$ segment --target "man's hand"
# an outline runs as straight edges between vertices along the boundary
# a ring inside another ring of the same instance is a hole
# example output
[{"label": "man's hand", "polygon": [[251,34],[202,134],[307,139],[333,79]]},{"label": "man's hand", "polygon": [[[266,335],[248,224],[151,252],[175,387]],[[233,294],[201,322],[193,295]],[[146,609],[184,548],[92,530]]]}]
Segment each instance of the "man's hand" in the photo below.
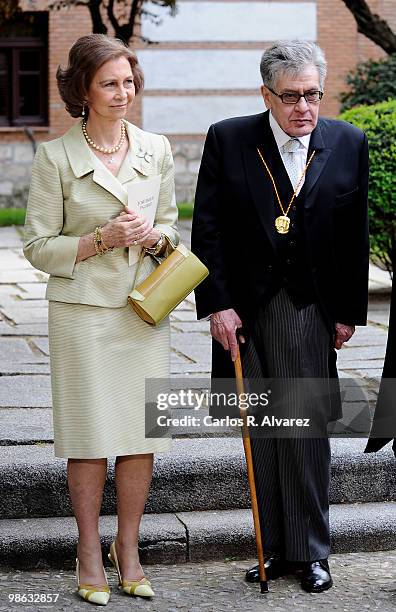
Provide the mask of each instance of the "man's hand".
[{"label": "man's hand", "polygon": [[[230,350],[232,361],[235,361],[237,356],[237,348],[238,344],[236,336],[236,329],[241,328],[242,327],[242,323],[235,310],[231,309],[220,311],[211,315],[210,322],[210,327],[211,335],[222,345],[225,350]],[[245,340],[243,336],[239,336],[240,341],[244,344]]]},{"label": "man's hand", "polygon": [[336,349],[341,349],[344,342],[347,342],[351,338],[355,331],[355,326],[351,326],[340,323],[336,323],[335,327],[336,329],[334,340],[334,345]]}]

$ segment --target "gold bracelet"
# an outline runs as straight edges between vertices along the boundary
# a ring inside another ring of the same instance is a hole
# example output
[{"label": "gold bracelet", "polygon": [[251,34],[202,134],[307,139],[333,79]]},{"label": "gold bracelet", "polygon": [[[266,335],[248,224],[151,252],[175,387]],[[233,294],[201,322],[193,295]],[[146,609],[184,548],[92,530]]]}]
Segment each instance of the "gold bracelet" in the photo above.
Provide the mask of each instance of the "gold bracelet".
[{"label": "gold bracelet", "polygon": [[101,227],[100,229],[101,245],[103,247],[102,250],[103,253],[110,252],[112,252],[114,249],[114,247],[109,247],[104,243],[101,231]]},{"label": "gold bracelet", "polygon": [[100,243],[98,239],[98,229],[100,228],[96,227],[94,231],[93,237],[95,250],[97,255],[101,255],[103,254],[101,250],[100,249]]},{"label": "gold bracelet", "polygon": [[107,247],[104,242],[102,236],[101,227],[99,226],[95,228],[94,233],[94,242],[95,250],[98,255],[102,255],[108,252],[112,252],[114,248],[115,247]]}]

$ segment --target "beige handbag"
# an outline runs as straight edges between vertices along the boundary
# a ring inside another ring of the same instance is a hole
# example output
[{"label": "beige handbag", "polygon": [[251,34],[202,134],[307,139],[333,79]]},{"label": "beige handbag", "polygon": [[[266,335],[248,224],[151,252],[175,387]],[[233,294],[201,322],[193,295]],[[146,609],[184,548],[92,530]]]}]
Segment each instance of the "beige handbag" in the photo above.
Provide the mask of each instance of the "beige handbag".
[{"label": "beige handbag", "polygon": [[128,297],[128,301],[139,317],[147,323],[154,326],[160,323],[172,311],[208,276],[209,272],[205,265],[190,251],[181,243],[175,248],[166,237],[173,250],[144,281],[134,288]]}]

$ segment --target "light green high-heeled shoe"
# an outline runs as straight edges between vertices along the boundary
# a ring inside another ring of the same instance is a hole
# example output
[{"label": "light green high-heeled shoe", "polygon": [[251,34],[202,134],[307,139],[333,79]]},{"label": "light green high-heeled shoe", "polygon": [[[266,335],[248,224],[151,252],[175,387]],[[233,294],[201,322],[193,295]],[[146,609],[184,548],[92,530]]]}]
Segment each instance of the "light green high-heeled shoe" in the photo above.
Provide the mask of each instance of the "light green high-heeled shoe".
[{"label": "light green high-heeled shoe", "polygon": [[80,584],[79,569],[79,560],[80,559],[76,558],[76,571],[77,585],[78,595],[83,599],[91,603],[104,606],[108,603],[110,596],[110,590],[106,579],[106,585],[99,587],[93,585],[85,584]]},{"label": "light green high-heeled shoe", "polygon": [[113,542],[110,547],[110,551],[108,555],[109,559],[115,567],[117,571],[119,580],[119,585],[125,593],[132,596],[149,597],[154,597],[154,591],[152,590],[150,581],[145,577],[139,580],[130,581],[126,581],[122,579],[122,575],[120,569],[117,555],[115,546],[115,542]]}]

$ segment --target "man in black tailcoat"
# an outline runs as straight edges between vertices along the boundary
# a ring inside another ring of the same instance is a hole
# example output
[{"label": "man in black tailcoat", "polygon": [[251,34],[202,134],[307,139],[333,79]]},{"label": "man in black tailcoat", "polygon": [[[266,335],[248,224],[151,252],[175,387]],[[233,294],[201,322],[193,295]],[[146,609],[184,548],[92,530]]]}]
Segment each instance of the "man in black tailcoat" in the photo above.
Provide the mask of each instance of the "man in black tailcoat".
[{"label": "man in black tailcoat", "polygon": [[[355,325],[366,325],[368,288],[368,232],[367,211],[368,151],[366,135],[357,128],[342,121],[319,118],[319,108],[324,89],[326,64],[321,48],[310,42],[292,41],[273,45],[263,53],[260,69],[263,80],[262,93],[268,111],[255,115],[228,119],[212,125],[207,134],[198,180],[193,220],[192,249],[208,267],[210,275],[195,291],[198,318],[210,316],[213,350],[212,378],[232,377],[237,345],[236,330],[242,330],[241,342],[254,347],[242,353],[244,373],[259,372],[263,377],[316,378],[328,380],[336,376],[336,350],[354,334]],[[330,448],[327,436],[309,438],[300,435],[292,438],[252,438],[253,458],[268,579],[299,569],[303,589],[312,592],[320,592],[333,586],[327,559],[330,551],[329,514]],[[246,575],[247,581],[259,581],[258,569],[256,565]]]},{"label": "man in black tailcoat", "polygon": [[387,347],[381,383],[378,397],[372,429],[370,435],[365,451],[367,453],[376,452],[393,440],[392,448],[396,458],[396,283],[394,277],[393,280]]}]

